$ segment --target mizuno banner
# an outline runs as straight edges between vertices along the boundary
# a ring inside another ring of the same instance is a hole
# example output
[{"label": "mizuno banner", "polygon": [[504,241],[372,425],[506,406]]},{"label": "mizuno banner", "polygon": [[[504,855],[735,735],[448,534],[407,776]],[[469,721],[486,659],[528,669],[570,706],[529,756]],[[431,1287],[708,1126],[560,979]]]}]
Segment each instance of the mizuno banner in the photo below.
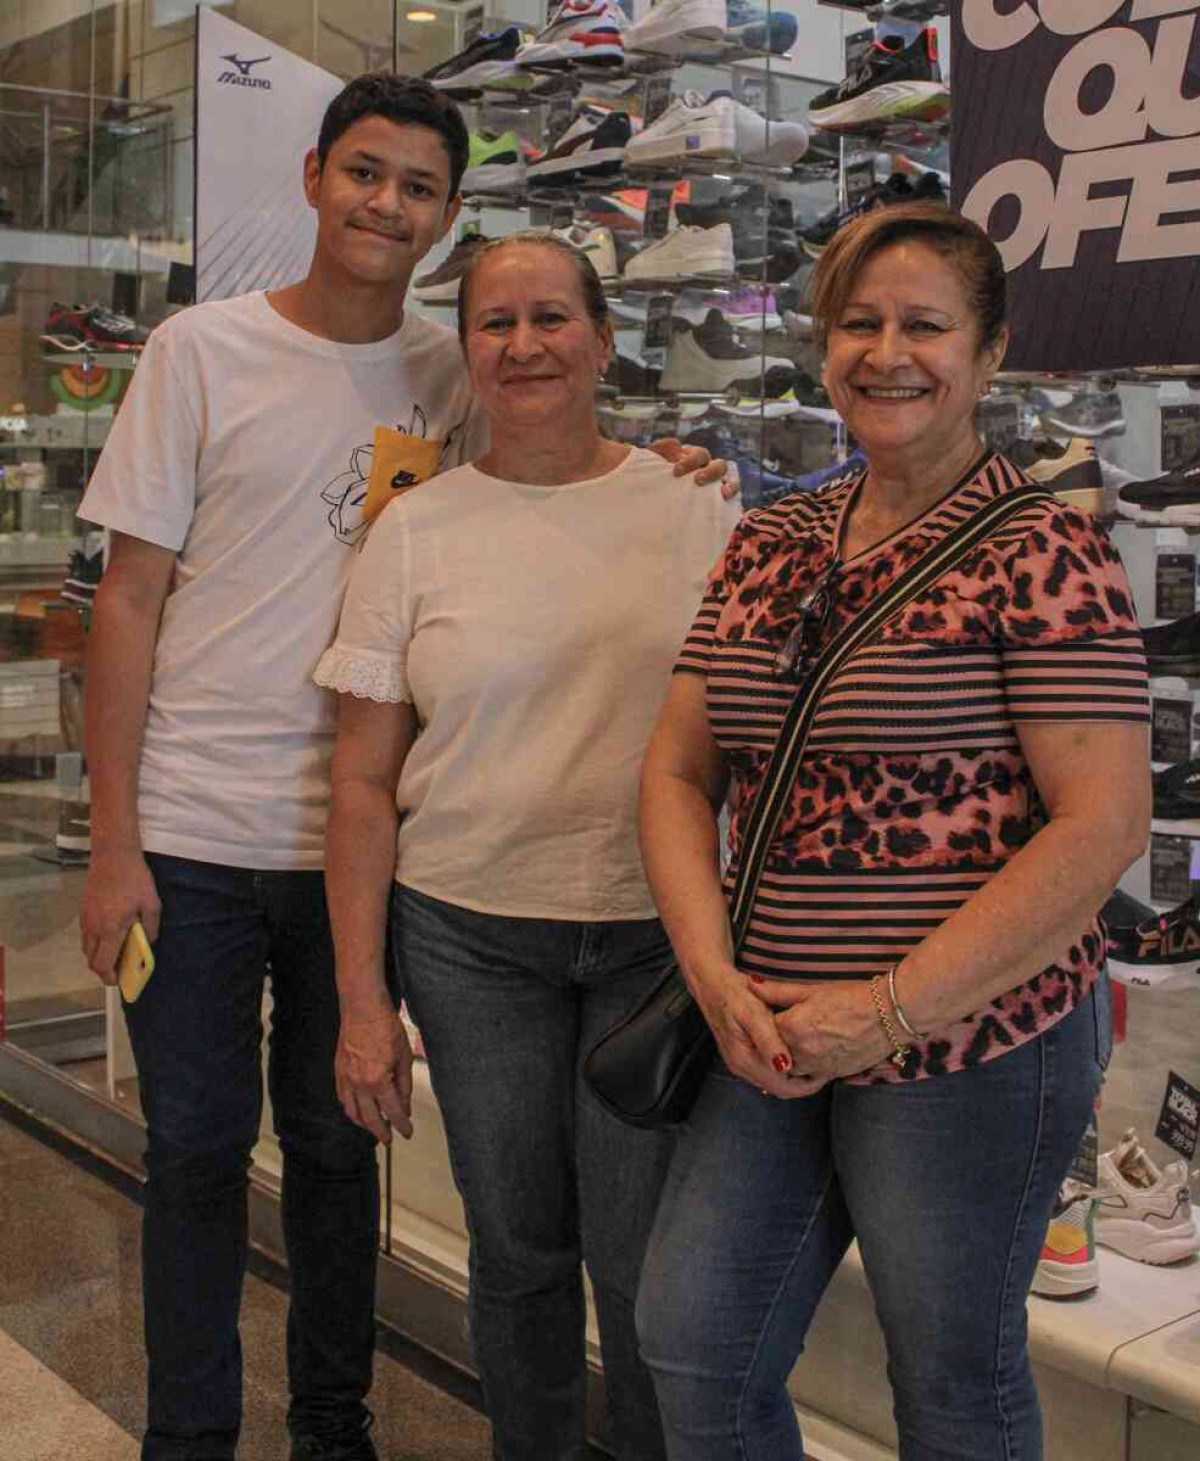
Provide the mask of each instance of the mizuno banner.
[{"label": "mizuno banner", "polygon": [[315,141],[325,108],[342,87],[341,79],[282,49],[210,9],[198,12],[196,59],[196,299],[202,302],[293,282],[305,273],[315,240],[316,218],[303,196],[303,158]]},{"label": "mizuno banner", "polygon": [[1200,0],[960,0],[954,12],[952,154],[954,203],[988,229],[1003,253],[1012,292],[1014,337],[1006,364],[1012,369],[1090,370],[1200,362]]}]

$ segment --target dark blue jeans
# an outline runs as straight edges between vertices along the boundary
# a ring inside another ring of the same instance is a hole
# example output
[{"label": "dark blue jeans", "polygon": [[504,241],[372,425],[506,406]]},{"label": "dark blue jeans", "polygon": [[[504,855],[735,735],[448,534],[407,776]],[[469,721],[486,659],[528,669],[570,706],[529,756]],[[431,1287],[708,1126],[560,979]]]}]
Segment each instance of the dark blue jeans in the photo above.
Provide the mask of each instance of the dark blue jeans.
[{"label": "dark blue jeans", "polygon": [[638,1356],[634,1309],[642,1260],[670,1153],[668,1136],[626,1128],[603,1110],[580,1081],[581,1056],[657,979],[670,950],[657,920],[588,923],[496,916],[464,909],[400,887],[393,898],[393,933],[407,1006],[421,1031],[470,1236],[470,1332],[493,1430],[496,1461],[579,1461],[585,1454],[585,1313],[581,1263],[585,1261],[593,1286],[615,1450],[620,1461],[659,1461],[665,1455],[652,1382]]},{"label": "dark blue jeans", "polygon": [[125,1008],[148,1129],[143,1278],[149,1380],[145,1461],[231,1461],[241,1422],[241,1360],[238,1319],[247,1249],[247,1175],[261,1120],[261,1003],[268,973],[273,996],[268,1075],[275,1125],[283,1156],[282,1219],[292,1284],[287,1336],[291,1431],[322,1436],[354,1431],[367,1424],[374,1335],[374,1291],[379,1215],[379,1187],[373,1137],[346,1119],[335,1096],[333,1061],[339,1023],[331,939],[321,872],[254,871],[153,854],[147,857],[163,904],[155,970],[139,1001]]},{"label": "dark blue jeans", "polygon": [[978,1068],[903,1085],[832,1085],[809,1099],[779,1102],[715,1067],[679,1140],[646,1262],[637,1311],[642,1352],[655,1377],[671,1461],[801,1461],[803,1448],[786,1385],[819,1300],[852,1238],[857,1237],[887,1349],[903,1461],[1034,1461],[1041,1456],[1040,1412],[1027,1356],[1025,1303],[1057,1188],[1079,1146],[1111,1047],[1109,988],[1104,978],[1091,996],[1047,1033]]}]

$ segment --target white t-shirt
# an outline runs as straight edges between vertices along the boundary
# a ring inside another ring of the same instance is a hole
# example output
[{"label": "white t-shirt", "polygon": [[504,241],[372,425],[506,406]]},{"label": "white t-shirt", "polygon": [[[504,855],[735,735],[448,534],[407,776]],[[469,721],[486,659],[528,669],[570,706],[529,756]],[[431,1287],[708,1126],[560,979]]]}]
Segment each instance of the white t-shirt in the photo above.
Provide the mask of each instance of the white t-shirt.
[{"label": "white t-shirt", "polygon": [[420,730],[399,779],[398,882],[457,905],[500,915],[586,921],[646,918],[655,914],[636,844],[635,813],[640,763],[678,652],[739,509],[713,488],[698,488],[648,451],[635,448],[620,466],[601,477],[550,488],[503,481],[464,465],[390,503],[372,529],[348,590],[337,639],[318,665],[317,682],[356,695],[415,704]]},{"label": "white t-shirt", "polygon": [[333,636],[345,583],[364,529],[361,516],[376,424],[446,441],[442,464],[452,466],[482,449],[487,434],[472,405],[458,342],[447,328],[408,313],[399,331],[383,341],[355,346],[322,339],[282,318],[261,292],[194,307],[160,325],[147,347],[79,510],[84,519],[178,552],[157,642],[139,780],[139,816],[146,849],[209,862],[264,869],[321,868],[335,720],[333,699],[313,686],[312,669]]}]

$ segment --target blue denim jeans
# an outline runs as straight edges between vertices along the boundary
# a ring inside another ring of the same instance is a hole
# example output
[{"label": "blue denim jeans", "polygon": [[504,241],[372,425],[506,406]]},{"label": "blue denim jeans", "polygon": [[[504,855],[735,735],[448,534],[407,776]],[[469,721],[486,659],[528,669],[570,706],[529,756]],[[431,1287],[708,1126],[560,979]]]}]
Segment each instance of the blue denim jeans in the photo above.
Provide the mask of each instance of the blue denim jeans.
[{"label": "blue denim jeans", "polygon": [[820,1298],[852,1238],[856,1237],[884,1336],[902,1461],[1034,1461],[1042,1455],[1040,1412],[1027,1356],[1025,1303],[1056,1192],[1079,1146],[1111,1047],[1109,988],[1103,977],[1094,994],[1047,1033],[978,1068],[903,1085],[832,1085],[806,1100],[771,1100],[718,1065],[711,1073],[679,1142],[649,1250],[638,1305],[642,1352],[655,1377],[671,1461],[801,1461],[802,1443],[786,1384]]},{"label": "blue denim jeans", "polygon": [[148,1128],[146,1197],[143,1230],[143,1282],[149,1377],[145,1461],[232,1461],[241,1422],[241,1360],[238,1319],[247,1249],[247,1175],[261,1120],[261,1002],[268,973],[274,998],[267,1070],[275,1124],[283,1156],[282,1219],[292,1285],[286,1337],[291,1401],[287,1421],[292,1432],[329,1436],[360,1430],[370,1418],[365,1403],[372,1370],[379,1194],[373,1138],[343,1116],[332,1079],[338,1015],[331,939],[321,872],[246,870],[150,853],[148,860],[163,905],[155,971],[139,1000],[125,1010]]},{"label": "blue denim jeans", "polygon": [[580,1081],[581,1056],[658,978],[670,948],[657,920],[586,923],[489,915],[449,904],[407,888],[395,889],[392,932],[407,1005],[422,1034],[470,1236],[470,1334],[492,1425],[496,1461],[579,1461],[585,1454],[585,1313],[581,1261],[586,1263],[593,1286],[615,1450],[620,1461],[657,1461],[665,1455],[652,1382],[638,1356],[633,1314],[640,1268],[672,1146],[669,1136],[628,1129],[603,1110]]}]

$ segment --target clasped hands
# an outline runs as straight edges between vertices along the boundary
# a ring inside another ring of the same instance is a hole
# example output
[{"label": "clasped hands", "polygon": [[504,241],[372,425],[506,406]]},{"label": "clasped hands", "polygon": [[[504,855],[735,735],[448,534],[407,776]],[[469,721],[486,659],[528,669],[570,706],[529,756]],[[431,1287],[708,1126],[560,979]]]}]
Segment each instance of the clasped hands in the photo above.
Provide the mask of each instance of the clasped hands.
[{"label": "clasped hands", "polygon": [[730,964],[714,976],[697,978],[692,987],[729,1071],[766,1093],[786,1100],[809,1096],[836,1078],[861,1073],[884,1060],[892,1050],[878,1019],[866,980],[811,981],[771,980],[745,974]]}]

